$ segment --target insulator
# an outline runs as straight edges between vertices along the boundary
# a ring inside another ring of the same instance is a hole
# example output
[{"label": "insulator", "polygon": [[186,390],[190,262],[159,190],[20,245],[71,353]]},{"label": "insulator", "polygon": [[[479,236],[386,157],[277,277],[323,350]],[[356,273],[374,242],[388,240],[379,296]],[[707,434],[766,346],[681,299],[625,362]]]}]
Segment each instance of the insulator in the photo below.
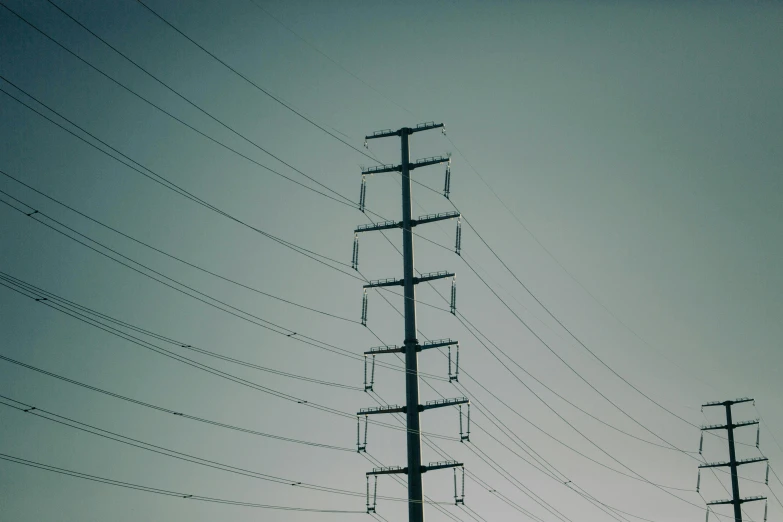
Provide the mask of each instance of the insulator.
[{"label": "insulator", "polygon": [[696,492],[698,493],[700,490],[700,469],[698,472],[697,479]]},{"label": "insulator", "polygon": [[461,494],[459,494],[457,486],[457,473],[456,468],[453,468],[454,489],[454,493],[455,505],[462,503],[464,504],[464,494],[465,478],[465,474],[464,467],[462,467],[461,490]]},{"label": "insulator", "polygon": [[459,502],[458,492],[457,485],[457,475],[456,468],[453,468],[453,472],[454,490],[454,495],[455,504],[456,506]]},{"label": "insulator", "polygon": [[369,149],[368,141],[365,139],[363,144],[365,148]]},{"label": "insulator", "polygon": [[[360,431],[360,417],[357,416],[357,452],[366,451],[366,442],[364,446],[361,444]],[[365,422],[367,420],[365,415]],[[366,433],[365,435],[365,442],[366,440]]]},{"label": "insulator", "polygon": [[709,520],[709,516],[710,510],[708,506],[706,514],[705,522],[708,522]]},{"label": "insulator", "polygon": [[462,416],[463,418],[462,409],[462,405],[459,405],[460,429],[460,442],[464,442],[466,441],[470,442],[469,435],[470,437],[470,405],[468,402],[467,407],[467,417],[466,428],[467,428],[465,432],[463,432],[463,425]]},{"label": "insulator", "polygon": [[446,135],[446,128],[444,124],[441,128],[442,130],[442,134],[445,135]]},{"label": "insulator", "polygon": [[452,282],[451,297],[450,312],[454,315],[456,315],[456,278],[454,278]]},{"label": "insulator", "polygon": [[446,166],[445,176],[443,194],[448,200],[450,196],[450,179],[451,177],[450,164]]},{"label": "insulator", "polygon": [[361,322],[362,325],[365,326],[367,325],[367,316],[368,298],[366,290],[364,290],[363,297],[362,311]]},{"label": "insulator", "polygon": [[756,447],[758,449],[759,449],[760,437],[760,424],[758,424],[757,427]]},{"label": "insulator", "polygon": [[366,196],[366,177],[364,174],[362,177],[360,192],[359,207],[360,211],[364,212],[365,208]]},{"label": "insulator", "polygon": [[[460,440],[462,443],[463,439],[463,432],[462,411],[462,406],[460,405],[458,406],[459,412],[459,428]],[[456,490],[455,493],[456,495]]]},{"label": "insulator", "polygon": [[765,502],[765,506],[763,522],[767,522],[767,515],[768,505],[766,499]]},{"label": "insulator", "polygon": [[768,485],[769,483],[769,479],[770,465],[768,460],[767,462],[767,466],[765,480],[765,484]]},{"label": "insulator", "polygon": [[375,363],[375,355],[373,355],[372,358],[371,368],[370,385],[370,390],[374,389],[373,388],[374,383]]},{"label": "insulator", "polygon": [[461,255],[461,220],[462,219],[458,218],[456,230],[455,252],[457,255]]},{"label": "insulator", "polygon": [[373,495],[372,504],[370,502],[370,495],[369,474],[366,478],[366,501],[367,513],[374,513],[376,508],[377,488],[377,475],[374,476],[375,483],[374,486],[374,491]]},{"label": "insulator", "polygon": [[703,434],[703,430],[701,433],[700,439],[699,452],[700,456],[702,454],[703,446],[703,438],[704,440]]},{"label": "insulator", "polygon": [[367,368],[367,359],[365,356],[364,361],[364,389],[366,392],[371,389],[368,385],[368,381],[367,379],[368,375]]},{"label": "insulator", "polygon": [[451,382],[452,370],[452,365],[451,350],[451,346],[448,346],[448,373],[449,379]]},{"label": "insulator", "polygon": [[365,422],[364,439],[364,443],[363,445],[365,449],[365,453],[366,451],[367,442],[368,430],[368,418],[369,417],[365,416]]},{"label": "insulator", "polygon": [[377,502],[377,485],[378,481],[377,476],[375,474],[374,479],[373,504],[372,509],[374,513],[376,508]]},{"label": "insulator", "polygon": [[355,234],[353,246],[352,261],[352,267],[354,270],[358,270],[358,263],[359,245],[358,234]]}]

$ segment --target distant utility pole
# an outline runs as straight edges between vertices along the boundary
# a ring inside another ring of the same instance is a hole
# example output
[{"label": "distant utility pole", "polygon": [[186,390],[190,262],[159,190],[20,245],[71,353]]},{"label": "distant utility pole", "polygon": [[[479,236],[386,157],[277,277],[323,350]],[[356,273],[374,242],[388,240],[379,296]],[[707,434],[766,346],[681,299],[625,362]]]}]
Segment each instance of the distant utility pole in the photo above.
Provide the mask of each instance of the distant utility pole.
[{"label": "distant utility pole", "polygon": [[[733,504],[735,522],[742,522],[741,504],[748,502],[766,500],[766,497],[760,496],[741,498],[739,490],[737,467],[746,464],[767,461],[766,457],[737,460],[735,450],[734,428],[755,425],[759,425],[759,420],[745,421],[733,423],[731,407],[736,404],[754,401],[750,398],[742,398],[734,400],[719,401],[703,404],[702,407],[724,406],[726,413],[726,425],[708,425],[701,428],[702,432],[712,430],[727,430],[730,461],[726,462],[711,463],[700,465],[699,468],[730,467],[732,486],[732,499],[708,502],[707,506]],[[700,453],[702,452],[703,440],[703,432],[700,444]],[[697,491],[699,490],[700,474],[697,483]],[[758,431],[756,445],[758,449]],[[709,518],[709,506],[706,517]],[[766,505],[764,520],[766,522]]]},{"label": "distant utility pole", "polygon": [[[461,502],[464,497],[464,465],[455,461],[439,462],[421,465],[420,412],[433,408],[469,404],[468,398],[445,399],[419,404],[418,353],[426,349],[459,345],[456,341],[445,339],[420,344],[417,337],[415,284],[445,278],[452,278],[451,312],[455,314],[455,298],[454,273],[444,271],[415,276],[414,263],[413,227],[423,224],[448,219],[459,218],[459,212],[448,212],[412,218],[411,171],[418,168],[443,163],[451,163],[448,156],[433,157],[411,162],[409,155],[409,138],[413,133],[444,127],[442,123],[427,122],[412,128],[405,127],[398,130],[382,130],[366,136],[366,140],[397,136],[401,141],[401,163],[397,165],[382,165],[362,170],[362,184],[359,207],[363,211],[365,206],[366,188],[365,183],[366,175],[400,171],[402,178],[402,221],[390,221],[360,226],[355,229],[353,266],[358,267],[358,233],[401,228],[403,236],[403,279],[387,279],[372,281],[363,286],[365,290],[362,308],[362,323],[366,325],[367,315],[367,298],[366,289],[391,286],[402,286],[404,290],[404,346],[382,346],[364,353],[374,358],[378,354],[404,352],[405,362],[406,406],[382,406],[361,409],[356,415],[365,417],[370,414],[405,413],[407,432],[407,466],[376,468],[367,473],[368,492],[367,505],[368,512],[375,512],[375,494],[371,503],[369,496],[369,477],[375,476],[377,491],[377,475],[401,473],[407,475],[409,522],[424,522],[422,473],[438,469],[463,467],[462,498],[457,495],[455,477],[455,503]],[[365,391],[372,391],[373,380],[367,383],[365,366]],[[366,434],[364,445],[356,445],[359,451],[366,450]],[[447,168],[447,188],[450,180],[450,172]],[[467,436],[461,435],[461,440],[467,440]]]}]

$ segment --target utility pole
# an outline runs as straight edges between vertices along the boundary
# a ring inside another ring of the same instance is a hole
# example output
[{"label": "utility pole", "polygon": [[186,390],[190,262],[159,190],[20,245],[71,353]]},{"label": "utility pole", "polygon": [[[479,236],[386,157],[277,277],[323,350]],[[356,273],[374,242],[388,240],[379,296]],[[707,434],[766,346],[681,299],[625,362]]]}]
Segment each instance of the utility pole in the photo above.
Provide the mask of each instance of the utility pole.
[{"label": "utility pole", "polygon": [[[759,420],[745,421],[733,423],[731,407],[736,404],[754,401],[750,398],[741,398],[733,400],[711,402],[702,405],[702,411],[704,407],[724,406],[726,413],[726,424],[703,426],[701,431],[720,430],[727,429],[730,461],[726,462],[707,463],[699,466],[699,468],[730,467],[732,486],[732,499],[708,502],[707,506],[733,504],[735,522],[742,522],[741,504],[748,502],[766,500],[766,497],[760,496],[741,498],[739,488],[739,483],[737,471],[738,466],[753,463],[767,461],[766,457],[737,460],[735,449],[734,429],[759,424]],[[700,454],[702,450],[703,433],[700,445]],[[707,516],[709,518],[709,506]],[[697,488],[700,481],[699,477]]]},{"label": "utility pole", "polygon": [[[406,399],[405,406],[385,406],[360,409],[357,415],[364,415],[388,413],[405,413],[407,432],[407,466],[379,468],[367,473],[368,485],[370,476],[396,473],[407,474],[409,522],[424,522],[424,501],[422,481],[422,472],[439,469],[462,467],[461,463],[454,461],[439,462],[422,465],[421,457],[420,412],[429,409],[470,403],[467,398],[445,399],[421,404],[419,397],[418,366],[418,352],[427,349],[457,345],[456,341],[446,339],[420,344],[417,338],[416,305],[415,285],[422,282],[445,278],[455,278],[453,273],[444,271],[416,276],[414,261],[413,227],[423,224],[448,219],[459,218],[459,212],[448,212],[423,216],[416,219],[412,218],[411,171],[418,168],[443,163],[451,164],[448,156],[432,157],[410,162],[409,139],[413,133],[445,127],[442,123],[427,122],[412,128],[405,127],[398,130],[382,130],[366,136],[366,140],[397,136],[401,142],[401,161],[399,165],[382,165],[361,170],[363,179],[359,209],[364,210],[366,189],[364,183],[367,175],[389,172],[400,172],[402,179],[402,222],[390,221],[360,226],[355,229],[355,238],[362,232],[401,228],[403,237],[403,279],[388,279],[372,281],[365,285],[362,322],[366,325],[367,298],[365,289],[392,286],[402,286],[404,291],[404,337],[403,346],[383,346],[365,352],[365,356],[399,352],[404,354]],[[452,314],[455,309],[455,291],[452,285]],[[375,500],[371,504],[368,496],[368,512],[375,510]],[[354,254],[354,265],[358,267],[358,259]],[[358,243],[356,238],[354,251],[358,252]]]}]

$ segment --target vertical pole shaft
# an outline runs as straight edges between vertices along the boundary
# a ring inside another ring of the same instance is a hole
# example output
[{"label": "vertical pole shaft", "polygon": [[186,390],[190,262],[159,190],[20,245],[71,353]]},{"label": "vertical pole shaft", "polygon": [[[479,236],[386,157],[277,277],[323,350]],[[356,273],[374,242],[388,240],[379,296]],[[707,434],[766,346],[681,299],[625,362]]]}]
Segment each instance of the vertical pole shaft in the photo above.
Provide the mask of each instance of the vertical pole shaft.
[{"label": "vertical pole shaft", "polygon": [[728,439],[730,458],[730,465],[732,485],[732,489],[734,513],[735,522],[742,522],[742,517],[737,469],[737,465],[735,451],[735,446],[731,410],[731,404],[726,404],[726,412]]},{"label": "vertical pole shaft", "polygon": [[404,128],[400,131],[401,146],[402,194],[404,278],[405,357],[406,371],[407,462],[408,466],[408,494],[409,522],[424,522],[423,497],[423,490],[421,472],[421,449],[419,407],[418,356],[414,277],[414,251],[411,224],[412,205],[409,163],[409,145],[410,129]]}]

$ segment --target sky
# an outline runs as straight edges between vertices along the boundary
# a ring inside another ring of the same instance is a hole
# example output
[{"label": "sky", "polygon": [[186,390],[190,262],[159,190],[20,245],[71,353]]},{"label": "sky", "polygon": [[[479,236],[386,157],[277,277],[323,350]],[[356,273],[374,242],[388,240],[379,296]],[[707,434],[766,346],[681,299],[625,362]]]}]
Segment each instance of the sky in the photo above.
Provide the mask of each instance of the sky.
[{"label": "sky", "polygon": [[[783,396],[783,277],[779,261],[783,255],[783,104],[783,6],[777,2],[393,2],[169,1],[117,2],[1,0],[0,19],[0,420],[0,519],[18,521],[140,521],[405,519],[405,476],[378,479],[377,515],[365,514],[365,473],[376,466],[405,466],[405,437],[399,417],[379,414],[369,424],[366,453],[356,452],[356,412],[365,407],[405,403],[400,359],[378,355],[372,392],[364,392],[364,350],[403,343],[402,298],[398,293],[368,291],[367,328],[360,324],[363,281],[402,276],[400,231],[361,234],[358,272],[350,267],[355,226],[400,216],[400,174],[367,176],[367,213],[357,210],[362,168],[401,161],[397,138],[362,142],[366,134],[431,121],[446,123],[446,132],[421,132],[411,137],[411,159],[451,154],[451,200],[443,198],[444,165],[414,171],[414,216],[457,210],[462,213],[462,256],[454,254],[454,219],[416,228],[416,270],[456,272],[457,315],[449,314],[450,279],[417,288],[419,341],[449,338],[460,341],[459,381],[450,384],[447,352],[431,350],[419,354],[421,401],[465,396],[471,400],[471,440],[460,443],[459,411],[447,407],[422,413],[423,461],[457,460],[466,470],[464,506],[455,506],[452,470],[425,473],[426,520],[703,521],[706,501],[730,497],[728,474],[703,472],[696,492],[698,463],[728,460],[727,441],[708,433],[699,456],[700,425],[725,422],[723,408],[700,408],[703,403],[748,396],[756,401],[733,407],[734,420],[762,419],[758,451],[755,426],[737,429],[738,458],[769,457],[773,472],[766,487],[764,463],[741,466],[741,494],[769,496],[769,521],[783,517],[783,418],[778,407]],[[167,495],[67,476],[62,470],[163,491]],[[763,520],[763,501],[743,505],[746,520]],[[710,517],[727,521],[730,509],[717,506]],[[268,507],[345,511],[349,513],[280,510]]]}]

